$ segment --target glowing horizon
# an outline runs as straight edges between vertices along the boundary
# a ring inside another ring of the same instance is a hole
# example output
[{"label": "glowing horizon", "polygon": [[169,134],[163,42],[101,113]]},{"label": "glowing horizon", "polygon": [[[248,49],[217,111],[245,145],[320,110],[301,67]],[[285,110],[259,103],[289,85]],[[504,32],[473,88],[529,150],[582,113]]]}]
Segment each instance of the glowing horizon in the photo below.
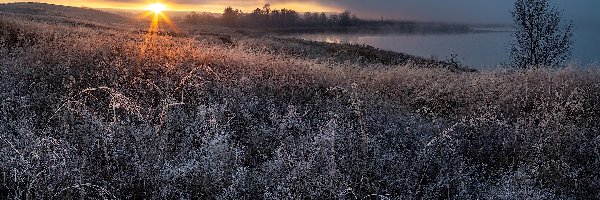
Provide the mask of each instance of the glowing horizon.
[{"label": "glowing horizon", "polygon": [[[111,9],[134,10],[143,11],[152,10],[147,6],[159,3],[164,7],[162,11],[193,11],[217,13],[221,13],[227,6],[231,6],[244,12],[249,13],[258,8],[262,8],[267,1],[258,1],[251,3],[221,3],[217,1],[213,3],[195,4],[190,4],[174,3],[167,1],[161,1],[161,2],[146,0],[141,0],[138,2],[118,2],[107,0],[93,1],[95,0],[85,0],[74,2],[70,0],[37,0],[36,2],[53,4],[76,7],[83,7],[99,9]],[[340,12],[342,9],[321,5],[315,2],[283,2],[281,3],[271,3],[271,8],[276,9],[286,8],[295,10],[299,12]],[[0,0],[0,3],[14,3],[20,1],[8,0]]]},{"label": "glowing horizon", "polygon": [[[398,0],[394,1],[386,0],[226,0],[105,0],[34,0],[38,2],[79,7],[119,9],[127,10],[144,11],[145,6],[154,2],[150,1],[161,1],[167,5],[170,11],[188,11],[220,13],[228,6],[241,10],[245,13],[250,13],[257,8],[262,8],[265,3],[271,3],[271,9],[281,9],[286,8],[295,10],[299,12],[339,12],[347,10],[361,18],[374,19],[382,18],[415,21],[424,21],[470,23],[512,23],[512,17],[509,11],[514,6],[512,1],[455,0],[451,1],[427,0]],[[576,1],[556,0],[557,5],[565,11],[565,16],[573,18],[576,23],[580,23],[584,25],[600,23],[600,14],[596,11],[600,4],[599,0],[580,0]],[[0,0],[0,3],[5,3],[30,0]]]},{"label": "glowing horizon", "polygon": [[164,11],[168,11],[168,9],[167,5],[164,4],[159,2],[155,2],[157,3],[153,3],[147,6],[146,5],[146,10],[154,12],[155,14],[159,14],[163,12]]}]

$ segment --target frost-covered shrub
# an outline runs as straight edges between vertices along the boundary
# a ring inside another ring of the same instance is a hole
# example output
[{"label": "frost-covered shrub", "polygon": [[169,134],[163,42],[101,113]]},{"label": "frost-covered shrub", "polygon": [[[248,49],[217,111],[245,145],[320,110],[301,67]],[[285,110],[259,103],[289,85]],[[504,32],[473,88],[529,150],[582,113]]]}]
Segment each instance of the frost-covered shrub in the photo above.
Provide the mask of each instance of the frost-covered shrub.
[{"label": "frost-covered shrub", "polygon": [[[228,199],[353,198],[411,199],[416,198],[597,198],[600,182],[600,140],[598,134],[600,110],[600,74],[597,70],[573,67],[556,70],[543,69],[510,71],[458,72],[438,63],[416,59],[396,65],[388,63],[347,61],[344,57],[353,53],[339,53],[335,60],[323,57],[323,46],[310,51],[311,42],[286,46],[286,40],[235,34],[229,34],[234,45],[223,45],[212,35],[174,36],[133,32],[129,29],[96,29],[30,21],[5,17],[0,23],[0,76],[0,157],[0,197],[6,199],[38,198],[181,199],[210,198]],[[259,41],[292,49],[282,53],[255,43]]]}]

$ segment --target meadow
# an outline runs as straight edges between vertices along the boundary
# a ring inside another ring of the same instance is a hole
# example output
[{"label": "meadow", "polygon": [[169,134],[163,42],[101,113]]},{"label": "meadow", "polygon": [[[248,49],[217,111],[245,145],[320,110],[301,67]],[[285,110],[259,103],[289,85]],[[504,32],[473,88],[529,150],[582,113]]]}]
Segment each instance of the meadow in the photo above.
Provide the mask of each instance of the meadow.
[{"label": "meadow", "polygon": [[149,33],[125,26],[100,25],[96,22],[65,23],[63,18],[28,18],[18,14],[0,13],[0,188],[1,199],[416,199],[600,199],[600,73],[596,67],[568,66],[558,69],[500,69],[485,71],[468,70],[447,62],[429,60],[403,54],[378,50],[367,46],[332,44],[280,38],[223,28],[197,27],[181,34]]}]

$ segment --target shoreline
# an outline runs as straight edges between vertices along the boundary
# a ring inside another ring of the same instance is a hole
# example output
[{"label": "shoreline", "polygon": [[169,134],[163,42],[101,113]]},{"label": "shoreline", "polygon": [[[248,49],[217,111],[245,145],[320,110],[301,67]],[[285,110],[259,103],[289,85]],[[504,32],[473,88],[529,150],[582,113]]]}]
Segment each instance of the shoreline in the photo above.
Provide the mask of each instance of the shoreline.
[{"label": "shoreline", "polygon": [[[256,39],[261,40],[261,43],[255,44],[244,44],[253,47],[267,48],[271,50],[284,52],[291,55],[306,59],[331,59],[340,62],[361,62],[367,64],[381,64],[385,66],[391,66],[412,63],[417,64],[426,68],[445,68],[457,72],[475,72],[478,70],[462,65],[458,65],[442,60],[437,60],[395,51],[382,49],[368,45],[358,44],[331,43],[320,41],[315,41],[294,37],[294,34],[271,33],[263,31],[244,29],[236,29],[225,27],[201,26],[196,26],[187,31],[186,35],[190,36],[198,36],[203,35],[216,37],[223,42],[230,45],[235,45],[237,41],[248,39]],[[324,53],[317,56],[304,53],[311,51],[322,51]],[[288,48],[292,46],[295,48]],[[218,31],[213,30],[218,29]]]}]

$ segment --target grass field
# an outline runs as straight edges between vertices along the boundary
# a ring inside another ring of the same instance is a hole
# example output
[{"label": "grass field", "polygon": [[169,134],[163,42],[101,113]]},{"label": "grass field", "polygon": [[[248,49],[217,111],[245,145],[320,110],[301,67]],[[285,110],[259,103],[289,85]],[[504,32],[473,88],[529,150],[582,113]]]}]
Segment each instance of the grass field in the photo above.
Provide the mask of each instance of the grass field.
[{"label": "grass field", "polygon": [[80,23],[67,23],[73,19],[52,16],[36,17],[2,10],[0,6],[0,110],[0,199],[63,199],[86,198],[113,199],[333,199],[527,199],[600,198],[600,72],[594,67],[569,66],[559,69],[470,71],[445,63],[367,47],[318,43],[209,27],[184,30],[178,34],[145,33],[132,25],[116,26],[78,19]]}]

